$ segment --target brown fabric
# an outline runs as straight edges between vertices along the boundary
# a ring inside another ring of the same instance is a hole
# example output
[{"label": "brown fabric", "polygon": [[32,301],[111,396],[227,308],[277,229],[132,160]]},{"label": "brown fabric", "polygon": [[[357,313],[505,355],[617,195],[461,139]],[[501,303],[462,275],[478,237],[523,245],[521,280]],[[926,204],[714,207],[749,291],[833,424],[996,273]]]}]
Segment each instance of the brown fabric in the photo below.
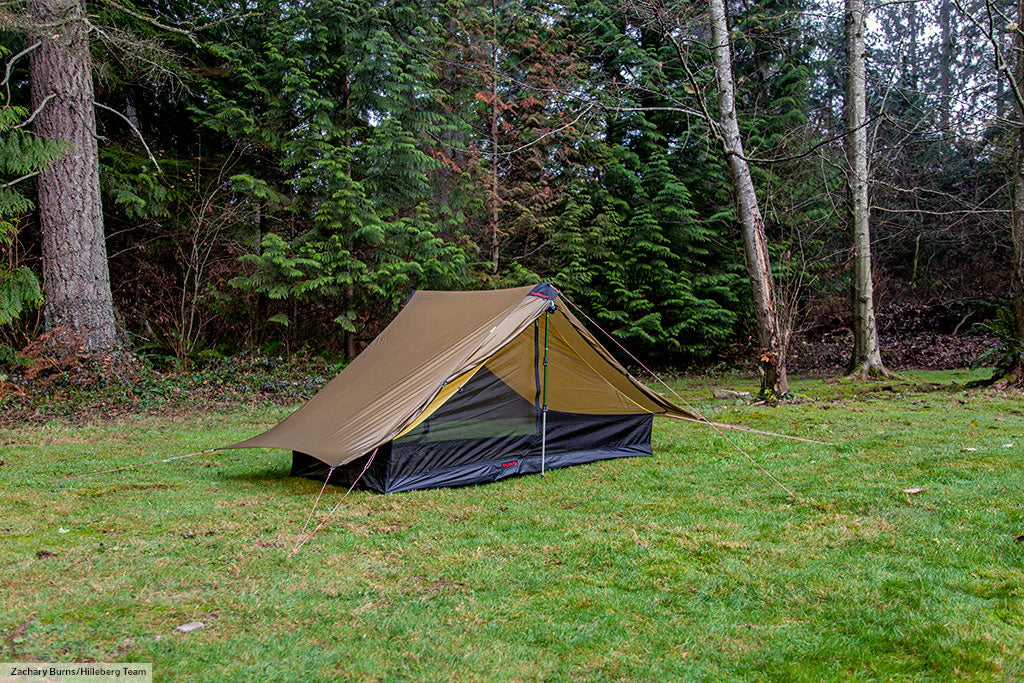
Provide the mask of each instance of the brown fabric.
[{"label": "brown fabric", "polygon": [[580,351],[581,355],[589,356],[591,365],[596,369],[618,390],[627,395],[632,395],[631,392],[638,392],[656,407],[652,412],[698,419],[693,413],[678,406],[670,400],[651,389],[631,375],[600,343],[571,312],[562,308],[559,312],[571,326],[571,332],[566,331],[566,336],[575,349],[581,349],[585,343],[587,348],[593,355]]},{"label": "brown fabric", "polygon": [[[548,404],[550,409],[570,413],[600,415],[662,413],[691,417],[691,413],[683,410],[631,378],[627,371],[596,342],[575,318],[562,306],[550,316],[548,384]],[[531,402],[535,401],[537,386],[535,371],[535,353],[543,356],[545,317],[542,313],[534,325],[529,327],[486,362],[486,367],[519,394]]]},{"label": "brown fabric", "polygon": [[[391,324],[336,378],[284,421],[264,433],[226,448],[283,448],[309,454],[332,466],[347,463],[390,441],[445,402],[436,400],[448,382],[463,379],[467,372],[482,364],[530,402],[537,400],[537,353],[543,354],[544,312],[551,300],[530,294],[533,286],[511,289],[474,292],[417,291]],[[551,410],[593,414],[663,413],[693,417],[632,378],[563,307],[550,315],[550,352],[548,399]]]}]

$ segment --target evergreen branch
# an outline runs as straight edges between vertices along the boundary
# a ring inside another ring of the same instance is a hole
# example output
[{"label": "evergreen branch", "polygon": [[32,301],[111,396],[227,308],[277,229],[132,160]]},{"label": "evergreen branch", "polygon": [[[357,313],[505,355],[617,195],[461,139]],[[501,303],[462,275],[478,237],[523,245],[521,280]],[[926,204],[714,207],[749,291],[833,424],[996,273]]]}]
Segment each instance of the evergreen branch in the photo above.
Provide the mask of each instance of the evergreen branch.
[{"label": "evergreen branch", "polygon": [[94,105],[115,114],[125,121],[138,137],[142,144],[149,158],[153,163],[156,168],[158,173],[162,173],[162,170],[157,160],[151,151],[142,134],[136,126],[125,115],[114,109],[98,102],[94,101]]}]

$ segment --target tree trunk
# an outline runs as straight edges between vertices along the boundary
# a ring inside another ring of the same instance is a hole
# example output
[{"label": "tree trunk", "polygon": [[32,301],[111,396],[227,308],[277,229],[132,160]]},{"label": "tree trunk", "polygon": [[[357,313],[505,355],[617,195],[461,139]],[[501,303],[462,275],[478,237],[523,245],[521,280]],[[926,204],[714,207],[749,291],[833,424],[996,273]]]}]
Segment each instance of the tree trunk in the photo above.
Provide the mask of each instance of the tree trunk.
[{"label": "tree trunk", "polygon": [[953,42],[951,21],[952,7],[952,0],[941,0],[939,11],[940,34],[939,77],[940,105],[940,123],[941,133],[945,136],[952,136],[951,123],[951,101],[953,50]]},{"label": "tree trunk", "polygon": [[772,276],[764,224],[750,170],[745,158],[736,111],[729,36],[723,0],[708,0],[712,37],[713,62],[717,86],[718,122],[723,136],[724,152],[733,183],[735,201],[743,238],[748,276],[751,283],[758,333],[761,395],[781,397],[789,393],[786,365],[788,331],[780,321],[774,280]]},{"label": "tree trunk", "polygon": [[498,143],[499,117],[500,111],[498,97],[498,65],[497,4],[496,0],[492,0],[492,30],[491,53],[491,93],[490,140],[492,158],[491,169],[490,210],[490,221],[489,228],[491,244],[492,274],[496,275],[499,271],[500,248],[499,231],[499,186],[498,163]]},{"label": "tree trunk", "polygon": [[[1017,146],[1013,180],[1014,192],[1013,209],[1011,223],[1011,238],[1013,249],[1012,282],[1011,287],[1015,317],[1017,339],[1024,344],[1024,108],[1019,98],[1015,98],[1017,119],[1015,123],[1017,135]],[[1024,34],[1018,29],[1014,37],[1015,61],[1014,79],[1016,93],[1024,93]],[[1019,27],[1024,19],[1024,0],[1018,0],[1017,20]]]},{"label": "tree trunk", "polygon": [[845,141],[846,152],[849,217],[852,230],[852,252],[853,267],[852,298],[854,347],[849,370],[851,376],[888,375],[881,358],[874,309],[869,216],[866,111],[865,22],[864,0],[846,0],[845,23],[845,47],[847,68],[844,106],[847,130]]},{"label": "tree trunk", "polygon": [[66,152],[39,176],[38,184],[44,284],[44,319],[48,329],[63,327],[80,336],[87,351],[116,347],[119,342],[113,306],[106,251],[100,190],[93,86],[84,3],[79,0],[29,0],[29,11],[40,34],[34,37],[42,44],[30,55],[31,102],[36,109],[52,95],[34,121],[34,132],[40,136],[69,143]]},{"label": "tree trunk", "polygon": [[[356,340],[356,336],[354,332],[350,330],[346,330],[344,334],[345,348],[345,357],[346,361],[351,362],[357,356]],[[346,292],[347,296],[346,302],[350,311],[355,312],[356,308],[355,301],[355,291],[353,283],[348,283]],[[354,324],[354,318],[349,324]]]},{"label": "tree trunk", "polygon": [[1008,55],[1012,49],[1012,42],[1006,38],[1006,33],[1004,32],[995,40],[999,41],[993,46],[997,57],[992,61],[995,68],[996,90],[996,111],[997,125],[1003,125],[1007,119],[1006,99],[1006,86],[1004,80],[1004,76],[1000,68],[999,60],[1000,60],[999,54]]},{"label": "tree trunk", "polygon": [[910,87],[912,91],[917,92],[920,84],[920,75],[919,48],[920,24],[918,12],[917,1],[906,4],[907,16],[908,63],[907,65],[910,78]]}]

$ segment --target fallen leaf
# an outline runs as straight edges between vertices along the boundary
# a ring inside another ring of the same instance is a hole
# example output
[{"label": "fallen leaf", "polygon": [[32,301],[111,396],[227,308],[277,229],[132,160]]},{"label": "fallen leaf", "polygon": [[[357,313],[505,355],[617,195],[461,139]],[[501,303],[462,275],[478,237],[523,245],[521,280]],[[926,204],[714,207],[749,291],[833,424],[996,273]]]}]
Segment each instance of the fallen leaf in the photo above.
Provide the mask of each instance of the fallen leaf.
[{"label": "fallen leaf", "polygon": [[180,625],[175,629],[178,631],[184,633],[188,633],[192,631],[205,628],[205,624],[201,622],[195,621],[190,621],[190,622]]}]

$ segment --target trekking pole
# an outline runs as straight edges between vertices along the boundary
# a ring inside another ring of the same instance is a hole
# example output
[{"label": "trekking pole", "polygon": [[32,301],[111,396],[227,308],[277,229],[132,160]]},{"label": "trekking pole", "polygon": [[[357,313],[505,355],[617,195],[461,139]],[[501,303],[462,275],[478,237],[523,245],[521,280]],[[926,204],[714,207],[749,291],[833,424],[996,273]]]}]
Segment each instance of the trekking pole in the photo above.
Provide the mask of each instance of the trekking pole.
[{"label": "trekking pole", "polygon": [[549,318],[551,311],[556,309],[553,301],[545,311],[545,331],[544,344],[543,375],[543,388],[542,421],[541,476],[544,477],[546,462],[546,424],[548,408],[547,401],[547,388],[549,357]]}]

